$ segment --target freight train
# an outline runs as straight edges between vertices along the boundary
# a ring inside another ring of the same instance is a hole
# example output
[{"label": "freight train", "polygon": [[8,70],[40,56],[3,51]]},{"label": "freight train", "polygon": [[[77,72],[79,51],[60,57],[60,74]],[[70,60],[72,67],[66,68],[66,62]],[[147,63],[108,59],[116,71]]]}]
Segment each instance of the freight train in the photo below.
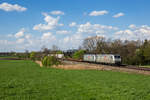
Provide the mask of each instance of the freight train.
[{"label": "freight train", "polygon": [[100,63],[105,64],[115,64],[120,65],[121,63],[121,59],[120,55],[108,54],[84,54],[83,59],[83,61],[90,62]]},{"label": "freight train", "polygon": [[[114,54],[84,54],[83,57],[83,59],[79,61],[90,62],[92,62],[104,64],[112,64],[121,65],[121,59],[120,55]],[[66,54],[65,53],[63,54],[49,54],[49,56],[55,56],[55,57],[60,59],[64,59]]]}]

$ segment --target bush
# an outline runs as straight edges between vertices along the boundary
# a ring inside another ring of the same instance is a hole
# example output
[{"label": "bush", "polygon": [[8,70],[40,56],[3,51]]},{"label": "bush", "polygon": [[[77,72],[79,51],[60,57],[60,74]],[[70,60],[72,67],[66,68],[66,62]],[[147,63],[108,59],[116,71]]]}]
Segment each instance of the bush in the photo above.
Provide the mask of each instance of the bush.
[{"label": "bush", "polygon": [[76,59],[82,59],[84,54],[84,50],[78,50],[80,51],[76,51],[73,55],[73,58]]},{"label": "bush", "polygon": [[53,56],[46,56],[42,59],[42,64],[45,66],[47,66],[58,65],[62,63],[55,57]]}]

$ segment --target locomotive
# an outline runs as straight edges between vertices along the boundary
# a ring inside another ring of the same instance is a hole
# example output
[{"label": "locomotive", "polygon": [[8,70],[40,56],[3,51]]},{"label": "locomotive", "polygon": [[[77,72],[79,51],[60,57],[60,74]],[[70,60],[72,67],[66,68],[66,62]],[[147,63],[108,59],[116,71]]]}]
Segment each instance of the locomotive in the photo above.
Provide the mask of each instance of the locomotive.
[{"label": "locomotive", "polygon": [[83,61],[90,62],[100,63],[105,64],[115,64],[120,65],[121,63],[121,59],[120,55],[110,54],[84,54],[83,59]]}]

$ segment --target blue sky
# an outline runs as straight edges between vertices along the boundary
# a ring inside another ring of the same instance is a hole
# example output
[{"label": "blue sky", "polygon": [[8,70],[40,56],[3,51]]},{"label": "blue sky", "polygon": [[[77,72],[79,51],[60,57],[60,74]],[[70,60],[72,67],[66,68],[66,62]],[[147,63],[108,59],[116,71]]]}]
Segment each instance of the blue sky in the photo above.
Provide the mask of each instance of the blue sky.
[{"label": "blue sky", "polygon": [[58,45],[60,49],[66,49],[77,48],[80,44],[81,46],[83,39],[92,36],[99,36],[107,38],[115,39],[119,39],[126,40],[124,39],[134,40],[141,39],[139,40],[150,39],[150,12],[149,14],[150,8],[150,0],[1,0],[0,3],[0,51],[23,51],[27,49],[31,51],[34,50],[39,50],[44,44],[47,48],[51,48],[52,44]]}]

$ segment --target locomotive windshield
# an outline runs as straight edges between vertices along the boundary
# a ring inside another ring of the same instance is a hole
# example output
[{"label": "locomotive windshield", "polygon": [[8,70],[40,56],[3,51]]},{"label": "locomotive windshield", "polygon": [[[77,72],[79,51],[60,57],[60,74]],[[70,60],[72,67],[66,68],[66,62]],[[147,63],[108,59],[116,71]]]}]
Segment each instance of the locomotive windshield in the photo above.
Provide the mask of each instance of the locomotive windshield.
[{"label": "locomotive windshield", "polygon": [[120,56],[115,55],[115,58],[120,58]]}]

